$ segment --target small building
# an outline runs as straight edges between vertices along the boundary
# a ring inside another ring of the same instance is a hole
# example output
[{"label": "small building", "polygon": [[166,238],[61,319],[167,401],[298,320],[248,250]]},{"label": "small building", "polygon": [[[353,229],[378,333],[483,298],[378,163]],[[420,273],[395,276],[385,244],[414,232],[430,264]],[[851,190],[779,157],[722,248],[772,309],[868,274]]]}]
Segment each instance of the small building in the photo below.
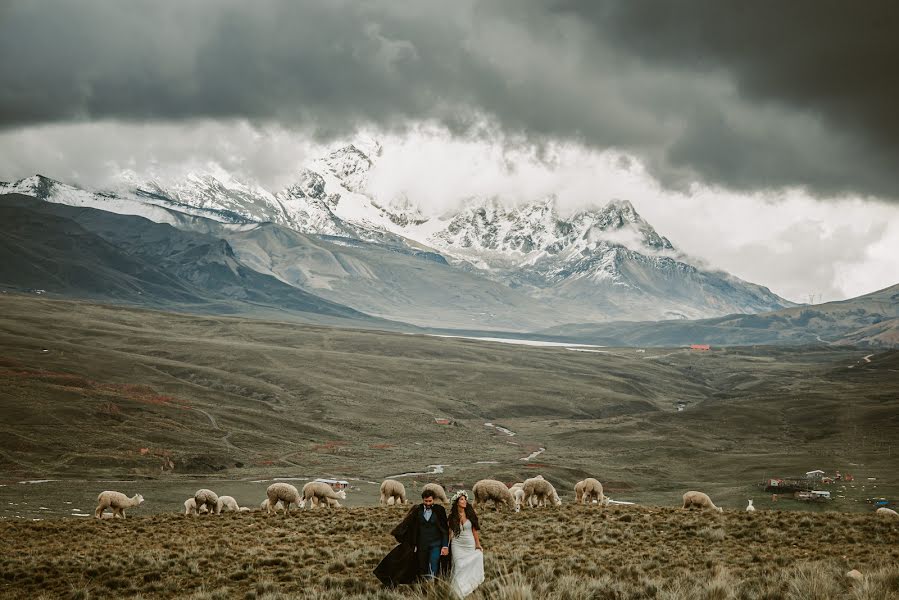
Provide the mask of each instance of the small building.
[{"label": "small building", "polygon": [[440,417],[435,417],[434,420],[436,424],[449,426],[455,424],[454,420],[450,418]]},{"label": "small building", "polygon": [[709,351],[710,349],[710,345],[706,344],[691,344],[690,349],[696,351]]},{"label": "small building", "polygon": [[826,502],[831,500],[831,495],[830,491],[814,490],[808,491],[799,491],[794,493],[794,499],[809,502]]},{"label": "small building", "polygon": [[805,476],[809,479],[821,479],[826,473],[822,470],[814,470],[812,471],[806,472]]},{"label": "small building", "polygon": [[765,492],[782,493],[786,493],[802,491],[810,491],[812,486],[810,481],[806,478],[790,477],[777,477],[767,479],[764,485]]}]

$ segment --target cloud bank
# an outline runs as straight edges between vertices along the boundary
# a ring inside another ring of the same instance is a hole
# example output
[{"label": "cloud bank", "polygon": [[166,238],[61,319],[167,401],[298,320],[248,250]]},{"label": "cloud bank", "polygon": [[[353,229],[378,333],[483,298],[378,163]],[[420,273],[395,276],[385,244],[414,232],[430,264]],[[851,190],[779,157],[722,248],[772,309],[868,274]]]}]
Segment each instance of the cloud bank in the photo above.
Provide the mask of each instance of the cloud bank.
[{"label": "cloud bank", "polygon": [[899,122],[892,115],[899,102],[899,79],[892,76],[899,51],[899,37],[893,33],[899,5],[879,1],[861,8],[841,3],[753,3],[737,6],[702,0],[661,5],[643,0],[482,2],[306,1],[273,0],[260,3],[203,0],[176,4],[142,1],[88,0],[76,3],[14,0],[0,7],[0,127],[8,130],[44,124],[117,120],[133,122],[240,120],[303,131],[321,142],[348,135],[362,127],[401,133],[412,124],[437,123],[460,136],[497,138],[508,144],[541,144],[564,141],[634,154],[665,187],[684,190],[696,182],[749,192],[802,186],[814,196],[869,195],[896,202],[895,174],[899,169]]}]

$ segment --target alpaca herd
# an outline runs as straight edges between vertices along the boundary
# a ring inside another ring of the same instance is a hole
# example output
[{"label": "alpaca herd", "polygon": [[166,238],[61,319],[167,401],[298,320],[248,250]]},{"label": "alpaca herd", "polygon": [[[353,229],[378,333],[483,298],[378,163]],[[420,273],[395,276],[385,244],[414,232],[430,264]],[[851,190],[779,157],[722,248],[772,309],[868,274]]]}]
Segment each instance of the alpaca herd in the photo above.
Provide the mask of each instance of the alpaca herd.
[{"label": "alpaca herd", "polygon": [[[529,508],[560,506],[562,502],[554,486],[541,475],[509,485],[496,479],[481,479],[471,489],[471,505],[486,508],[492,506],[494,510],[507,509],[518,513],[525,505]],[[265,499],[260,503],[260,509],[270,514],[280,510],[289,513],[292,506],[298,509],[331,508],[341,508],[340,500],[346,499],[346,490],[335,491],[328,482],[311,480],[300,490],[286,482],[276,482],[267,487]],[[184,515],[219,514],[223,512],[250,512],[250,507],[241,507],[232,496],[220,496],[211,490],[203,488],[184,501]],[[130,498],[118,491],[105,491],[99,494],[95,517],[100,519],[107,508],[111,509],[113,517],[125,518],[125,510],[139,506],[145,500],[140,493]],[[575,504],[607,506],[612,502],[604,493],[602,484],[592,476],[574,484]],[[401,506],[411,504],[403,484],[395,479],[385,479],[380,486],[379,506]],[[715,505],[708,494],[698,491],[688,491],[682,495],[682,509],[707,509],[721,513],[724,509]],[[433,491],[435,501],[450,504],[445,489],[437,483],[427,483],[421,489]],[[878,516],[889,518],[899,518],[899,514],[888,508],[880,508],[875,511]],[[749,499],[745,512],[755,512],[753,500]]]}]

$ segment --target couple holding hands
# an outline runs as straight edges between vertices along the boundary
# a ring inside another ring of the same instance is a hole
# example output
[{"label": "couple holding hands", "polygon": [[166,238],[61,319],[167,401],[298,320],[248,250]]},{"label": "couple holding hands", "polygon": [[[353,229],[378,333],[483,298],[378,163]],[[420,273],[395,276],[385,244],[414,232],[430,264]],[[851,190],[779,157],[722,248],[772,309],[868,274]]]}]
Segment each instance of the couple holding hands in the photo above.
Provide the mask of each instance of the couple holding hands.
[{"label": "couple holding hands", "polygon": [[390,532],[399,544],[379,563],[374,572],[381,582],[389,586],[412,583],[421,578],[433,579],[439,576],[449,576],[451,588],[457,597],[463,598],[475,590],[484,580],[483,550],[479,538],[480,529],[477,514],[469,502],[468,492],[462,490],[452,495],[450,513],[448,517],[443,506],[436,504],[434,492],[425,489],[422,494],[422,503],[414,505],[401,523]]}]

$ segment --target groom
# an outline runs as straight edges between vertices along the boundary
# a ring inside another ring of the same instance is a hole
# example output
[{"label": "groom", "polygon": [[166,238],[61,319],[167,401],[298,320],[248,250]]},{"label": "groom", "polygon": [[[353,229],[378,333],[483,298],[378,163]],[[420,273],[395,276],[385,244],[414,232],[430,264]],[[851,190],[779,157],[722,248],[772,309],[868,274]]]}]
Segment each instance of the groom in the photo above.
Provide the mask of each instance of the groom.
[{"label": "groom", "polygon": [[415,520],[418,524],[417,540],[419,572],[426,577],[433,579],[439,574],[440,556],[448,556],[448,522],[446,512],[443,506],[435,503],[434,492],[426,489],[422,494],[422,502],[416,513]]},{"label": "groom", "polygon": [[402,521],[391,533],[400,544],[384,558],[375,570],[375,575],[383,582],[388,585],[412,583],[419,577],[432,579],[448,569],[448,559],[444,559],[441,571],[441,557],[448,557],[448,521],[444,507],[434,502],[434,493],[428,489],[422,492],[422,503],[414,506]]}]

